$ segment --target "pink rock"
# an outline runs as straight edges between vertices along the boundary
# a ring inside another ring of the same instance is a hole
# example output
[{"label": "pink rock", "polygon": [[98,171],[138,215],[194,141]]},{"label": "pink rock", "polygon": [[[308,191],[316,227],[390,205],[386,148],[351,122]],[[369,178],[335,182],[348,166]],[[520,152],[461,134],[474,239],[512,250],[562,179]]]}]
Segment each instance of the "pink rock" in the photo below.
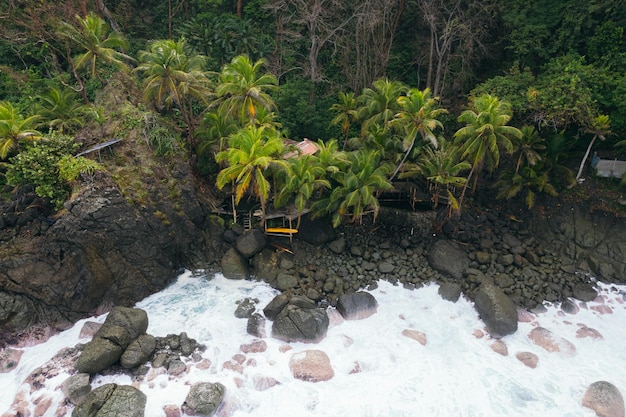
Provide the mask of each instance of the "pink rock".
[{"label": "pink rock", "polygon": [[253,377],[253,385],[255,390],[259,391],[263,391],[268,389],[279,384],[279,381],[272,377],[268,376],[257,375]]},{"label": "pink rock", "polygon": [[535,320],[536,316],[536,315],[532,313],[527,310],[520,308],[517,309],[518,322],[530,323],[531,322]]},{"label": "pink rock", "polygon": [[181,411],[179,406],[173,404],[169,404],[164,406],[163,409],[166,417],[181,417]]},{"label": "pink rock", "polygon": [[402,331],[402,335],[417,341],[424,346],[427,344],[427,338],[426,334],[420,331],[416,330],[408,329],[406,329]]},{"label": "pink rock", "polygon": [[229,361],[224,362],[222,369],[227,370],[232,370],[239,373],[243,373],[243,367],[240,363],[231,360]]},{"label": "pink rock", "polygon": [[476,329],[471,333],[478,339],[484,338],[485,334],[483,331],[479,329]]},{"label": "pink rock", "polygon": [[328,308],[327,313],[329,320],[329,327],[333,327],[342,324],[345,320],[341,314],[335,309],[329,309]]},{"label": "pink rock", "polygon": [[601,305],[597,305],[590,307],[590,309],[597,312],[601,314],[612,314],[613,312],[612,308],[610,306],[603,304]]},{"label": "pink rock", "polygon": [[537,367],[538,361],[538,356],[530,352],[519,352],[517,353],[516,354],[516,358],[528,367],[533,369]]},{"label": "pink rock", "polygon": [[26,347],[35,346],[46,341],[51,337],[59,333],[58,331],[46,325],[43,324],[30,327],[19,335],[19,341],[13,345],[19,348]]},{"label": "pink rock", "polygon": [[267,349],[267,344],[264,340],[258,339],[248,344],[243,344],[240,346],[240,350],[244,353],[256,353],[265,352]]},{"label": "pink rock", "polygon": [[42,417],[47,412],[50,407],[52,403],[52,399],[48,397],[39,397],[33,402],[36,404],[34,412],[34,417]]},{"label": "pink rock", "polygon": [[279,351],[282,353],[284,353],[293,349],[291,346],[286,344],[279,347]]},{"label": "pink rock", "polygon": [[208,369],[211,367],[211,361],[208,359],[204,358],[199,362],[194,365],[199,369],[203,370]]},{"label": "pink rock", "polygon": [[157,376],[162,375],[167,373],[167,371],[164,367],[160,367],[158,368],[151,368],[146,375],[146,381],[149,382],[153,381]]},{"label": "pink rock", "polygon": [[596,415],[600,417],[624,417],[625,415],[624,399],[621,393],[617,387],[609,382],[605,381],[598,381],[591,384],[587,389],[583,398],[582,405],[595,411]]},{"label": "pink rock", "polygon": [[506,344],[501,340],[496,340],[495,342],[490,345],[490,347],[493,351],[502,355],[503,356],[507,356],[508,354],[508,348]]},{"label": "pink rock", "polygon": [[362,371],[360,363],[355,361],[354,363],[354,367],[350,370],[349,374],[354,374],[359,373]]},{"label": "pink rock", "polygon": [[66,404],[62,403],[63,404],[59,404],[55,412],[55,417],[64,417],[68,415],[69,415],[68,408],[68,407]]},{"label": "pink rock", "polygon": [[318,350],[307,350],[307,351],[296,353],[292,355],[289,365],[294,378],[310,382],[314,382],[327,381],[334,377],[334,371],[330,363],[330,359],[325,352]]},{"label": "pink rock", "polygon": [[594,339],[603,339],[603,337],[597,329],[590,328],[583,324],[579,324],[580,328],[577,330],[576,335],[577,338],[586,338],[588,337]]},{"label": "pink rock", "polygon": [[528,336],[532,342],[549,352],[560,352],[569,355],[574,355],[576,352],[576,348],[572,343],[565,339],[553,334],[551,331],[542,327],[532,329]]},{"label": "pink rock", "polygon": [[18,365],[23,352],[24,351],[20,350],[9,348],[4,349],[0,350],[0,373],[4,373],[12,371]]},{"label": "pink rock", "polygon": [[254,358],[250,358],[246,360],[245,365],[246,366],[253,366],[251,367],[257,366],[257,362]]},{"label": "pink rock", "polygon": [[246,358],[246,356],[242,354],[236,353],[238,354],[233,355],[232,360],[240,364],[242,364],[245,362]]},{"label": "pink rock", "polygon": [[81,339],[84,338],[93,338],[93,337],[98,330],[102,327],[102,323],[92,322],[89,321],[84,323],[83,327],[81,329],[79,336]]}]

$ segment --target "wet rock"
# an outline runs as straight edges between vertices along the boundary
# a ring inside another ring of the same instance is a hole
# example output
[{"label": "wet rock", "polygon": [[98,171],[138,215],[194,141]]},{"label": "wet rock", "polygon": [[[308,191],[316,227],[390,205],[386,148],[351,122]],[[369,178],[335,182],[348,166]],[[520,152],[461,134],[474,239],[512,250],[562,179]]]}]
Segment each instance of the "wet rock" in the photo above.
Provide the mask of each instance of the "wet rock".
[{"label": "wet rock", "polygon": [[625,417],[625,412],[624,399],[619,389],[611,383],[606,381],[598,381],[593,383],[587,388],[582,401],[582,405],[595,411],[596,415],[600,417]]},{"label": "wet rock", "polygon": [[106,384],[95,389],[88,394],[82,403],[75,408],[71,417],[143,417],[144,415],[147,398],[145,394],[131,386],[123,386],[115,384]]},{"label": "wet rock", "polygon": [[200,382],[193,384],[181,408],[186,415],[209,417],[213,416],[224,399],[225,387],[219,383]]},{"label": "wet rock", "polygon": [[274,282],[278,273],[280,264],[282,259],[279,253],[274,250],[265,249],[255,256],[252,260],[255,276],[260,279],[270,283]]},{"label": "wet rock", "polygon": [[574,355],[576,352],[576,347],[572,343],[565,339],[554,334],[550,331],[542,327],[537,327],[532,329],[528,336],[533,343],[549,352],[560,352],[569,355]]},{"label": "wet rock", "polygon": [[330,363],[330,359],[325,352],[318,350],[307,350],[307,351],[296,353],[292,355],[289,365],[294,378],[304,381],[311,382],[318,382],[330,380],[334,377],[334,371]]},{"label": "wet rock", "polygon": [[109,313],[105,321],[96,334],[96,336],[102,337],[108,330],[109,326],[118,326],[124,328],[128,333],[130,340],[134,340],[140,335],[145,334],[148,326],[148,317],[146,311],[137,308],[119,307],[114,307]]},{"label": "wet rock", "polygon": [[345,320],[357,320],[364,319],[376,313],[378,305],[377,301],[372,294],[365,292],[357,292],[355,293],[345,294],[339,297],[337,301],[337,309]]},{"label": "wet rock", "polygon": [[274,320],[283,309],[289,302],[289,297],[285,294],[280,294],[275,297],[270,302],[263,310],[265,317],[270,320]]},{"label": "wet rock", "polygon": [[420,331],[412,329],[406,329],[402,331],[402,335],[418,342],[422,345],[425,346],[427,343],[427,338],[426,334]]},{"label": "wet rock", "polygon": [[266,320],[263,316],[255,312],[248,320],[247,325],[247,333],[253,336],[261,338],[265,338],[266,336],[265,326]]},{"label": "wet rock", "polygon": [[517,315],[517,311],[514,303],[502,290],[494,285],[486,284],[482,284],[475,296],[475,308],[486,325],[492,337],[499,338],[515,332],[518,326]]},{"label": "wet rock", "polygon": [[240,350],[244,353],[256,353],[265,352],[267,349],[267,344],[265,341],[261,340],[256,340],[250,343],[240,345]]},{"label": "wet rock", "polygon": [[153,335],[144,334],[131,342],[121,356],[120,362],[123,367],[129,369],[136,367],[145,363],[150,358],[156,347],[156,340]]},{"label": "wet rock", "polygon": [[234,314],[236,318],[248,318],[255,312],[256,308],[256,304],[258,301],[248,297],[238,302],[237,303],[237,307]]},{"label": "wet rock", "polygon": [[77,405],[83,402],[88,393],[91,391],[90,380],[90,375],[86,373],[78,373],[67,378],[62,385],[62,391],[65,396],[72,404]]},{"label": "wet rock", "polygon": [[501,340],[497,340],[489,346],[495,352],[503,356],[507,356],[508,354],[508,348],[506,344]]},{"label": "wet rock", "polygon": [[247,258],[251,258],[255,255],[263,250],[266,244],[266,239],[264,234],[260,230],[256,229],[252,229],[245,232],[237,238],[236,245],[237,251],[242,255]]},{"label": "wet rock", "polygon": [[586,302],[592,301],[596,298],[598,294],[596,290],[590,285],[579,284],[572,289],[573,293],[573,297],[581,301]]},{"label": "wet rock", "polygon": [[243,256],[234,248],[230,248],[222,257],[221,264],[222,274],[229,279],[249,279],[249,268],[247,259]]},{"label": "wet rock", "polygon": [[533,369],[537,367],[538,361],[538,356],[533,353],[529,352],[519,352],[517,353],[516,354],[516,358],[521,362],[528,367]]},{"label": "wet rock", "polygon": [[272,324],[272,337],[288,342],[317,342],[324,338],[326,335],[329,324],[329,320],[325,310],[320,308],[310,309],[303,309],[289,304],[276,318]]},{"label": "wet rock", "polygon": [[441,285],[438,290],[438,293],[442,299],[450,301],[454,303],[457,302],[460,297],[461,293],[461,285],[456,283],[452,283],[446,282]]},{"label": "wet rock", "polygon": [[470,260],[466,252],[462,250],[455,244],[447,240],[439,240],[433,244],[428,254],[428,262],[432,268],[441,273],[457,279],[461,279],[465,270],[470,266]]},{"label": "wet rock", "polygon": [[[129,343],[129,339],[127,331],[120,327],[114,326],[109,328],[109,332],[104,335],[109,336],[113,333],[113,337],[95,337],[84,346],[83,350],[76,363],[76,368],[79,372],[91,374],[99,372],[109,367],[118,362],[122,354]],[[116,330],[119,330],[119,334],[114,334]],[[121,341],[127,345],[118,343]]]},{"label": "wet rock", "polygon": [[299,284],[298,278],[290,274],[284,273],[278,273],[276,280],[276,288],[281,291],[285,291],[289,289],[296,288]]}]

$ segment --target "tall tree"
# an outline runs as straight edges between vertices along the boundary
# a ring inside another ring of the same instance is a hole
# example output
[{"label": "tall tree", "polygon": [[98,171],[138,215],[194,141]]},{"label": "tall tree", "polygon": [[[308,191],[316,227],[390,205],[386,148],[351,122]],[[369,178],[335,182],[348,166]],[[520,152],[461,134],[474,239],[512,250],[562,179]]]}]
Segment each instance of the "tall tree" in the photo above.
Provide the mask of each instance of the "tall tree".
[{"label": "tall tree", "polygon": [[350,129],[352,125],[357,119],[358,115],[357,106],[357,101],[353,92],[346,93],[342,92],[339,92],[338,97],[339,101],[331,106],[329,110],[337,114],[331,121],[331,125],[340,125],[343,138],[343,143],[342,148],[344,148],[348,139]]},{"label": "tall tree", "polygon": [[514,148],[512,139],[521,137],[522,133],[519,129],[507,125],[512,116],[509,103],[501,101],[496,97],[485,94],[471,99],[469,109],[464,111],[457,120],[466,124],[455,133],[455,143],[462,146],[462,158],[469,160],[472,166],[458,204],[462,205],[464,196],[468,185],[473,178],[473,188],[474,192],[481,172],[486,162],[488,170],[492,172],[500,163],[500,148],[511,154]]},{"label": "tall tree", "polygon": [[394,117],[392,122],[403,128],[405,135],[403,142],[403,146],[405,154],[402,160],[391,177],[392,180],[401,169],[404,163],[414,148],[415,142],[418,137],[436,149],[438,145],[437,138],[434,132],[437,128],[443,128],[442,123],[436,118],[448,111],[438,107],[438,103],[437,99],[432,97],[430,89],[426,88],[425,90],[411,89],[408,91],[406,96],[402,96],[397,99],[401,109]]},{"label": "tall tree", "polygon": [[218,163],[227,162],[228,166],[220,171],[217,177],[217,185],[220,190],[230,182],[234,183],[235,204],[239,204],[245,193],[251,190],[254,196],[259,199],[263,216],[261,222],[265,223],[266,204],[270,194],[271,185],[267,177],[268,170],[273,167],[279,167],[286,168],[286,163],[280,156],[283,149],[283,140],[275,130],[248,125],[229,137],[229,148],[217,154],[216,159]]},{"label": "tall tree", "polygon": [[201,55],[187,55],[185,48],[185,39],[181,37],[178,41],[170,40],[159,40],[151,42],[148,50],[139,51],[139,64],[134,71],[140,73],[145,77],[142,84],[144,99],[154,105],[157,110],[162,111],[175,107],[179,109],[190,132],[194,129],[195,123],[193,118],[192,99],[206,101],[211,94],[210,83],[208,75],[203,68],[205,57]]},{"label": "tall tree", "polygon": [[597,115],[593,120],[590,126],[586,129],[588,133],[593,134],[593,137],[588,146],[585,154],[582,160],[578,171],[576,176],[576,180],[580,180],[585,163],[596,140],[597,139],[605,140],[607,135],[611,134],[610,127],[610,121],[609,116],[605,115]]},{"label": "tall tree", "polygon": [[360,104],[359,111],[359,119],[363,121],[362,127],[363,133],[373,124],[378,124],[385,129],[389,128],[391,122],[396,114],[401,109],[398,101],[399,97],[407,91],[407,87],[402,83],[398,81],[391,81],[385,78],[374,81],[372,88],[365,88],[358,99]]},{"label": "tall tree", "polygon": [[62,133],[68,133],[77,128],[83,126],[83,118],[91,108],[79,102],[71,89],[66,89],[52,88],[38,96],[39,103],[36,108],[36,112],[40,117],[42,122],[46,123],[51,130],[56,130]]},{"label": "tall tree", "polygon": [[268,92],[277,89],[278,80],[272,73],[261,72],[266,60],[259,60],[253,63],[247,56],[241,55],[234,58],[229,64],[225,65],[219,77],[219,83],[216,89],[217,98],[226,112],[236,118],[243,124],[254,122],[257,117],[257,108],[262,107],[269,111],[276,109],[276,105]]},{"label": "tall tree", "polygon": [[79,71],[86,68],[91,78],[96,77],[104,84],[97,70],[99,65],[104,64],[110,64],[122,69],[128,68],[128,62],[135,60],[124,52],[128,49],[128,43],[120,32],[110,31],[109,26],[103,19],[93,13],[89,13],[85,18],[75,16],[79,26],[74,26],[68,23],[63,22],[59,28],[59,33],[71,42],[86,51],[72,59],[74,70]]}]

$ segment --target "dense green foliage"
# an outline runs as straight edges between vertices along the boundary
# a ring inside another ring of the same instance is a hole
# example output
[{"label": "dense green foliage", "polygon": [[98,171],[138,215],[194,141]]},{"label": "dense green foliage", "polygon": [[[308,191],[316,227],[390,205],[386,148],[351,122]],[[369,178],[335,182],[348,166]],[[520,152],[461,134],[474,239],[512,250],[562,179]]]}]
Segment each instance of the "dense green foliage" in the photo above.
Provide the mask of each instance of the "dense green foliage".
[{"label": "dense green foliage", "polygon": [[[286,0],[98,2],[97,11],[85,0],[64,0],[57,4],[29,0],[9,3],[0,20],[0,157],[6,166],[6,181],[13,185],[35,182],[39,193],[61,202],[68,189],[59,176],[57,161],[74,150],[53,145],[60,135],[38,141],[43,130],[73,135],[89,120],[104,126],[107,114],[91,103],[114,77],[122,77],[142,91],[145,142],[159,156],[167,158],[184,148],[196,163],[197,172],[224,187],[231,182],[238,202],[250,193],[258,199],[263,211],[274,197],[276,205],[294,204],[300,214],[307,208],[332,217],[335,225],[346,219],[359,220],[364,212],[378,213],[378,195],[393,186],[391,180],[410,178],[432,190],[435,207],[443,197],[451,215],[460,210],[468,187],[474,192],[493,186],[499,199],[521,198],[529,208],[535,205],[540,194],[554,195],[580,177],[592,150],[623,156],[625,147],[615,147],[626,135],[626,8],[622,1],[420,0],[374,0],[366,2],[342,0]],[[310,137],[320,148],[314,156],[300,157],[282,142],[287,138],[298,140]],[[89,171],[100,167],[65,158],[61,165]],[[163,125],[147,125],[156,115],[169,121]],[[36,165],[48,153],[54,162]]]}]

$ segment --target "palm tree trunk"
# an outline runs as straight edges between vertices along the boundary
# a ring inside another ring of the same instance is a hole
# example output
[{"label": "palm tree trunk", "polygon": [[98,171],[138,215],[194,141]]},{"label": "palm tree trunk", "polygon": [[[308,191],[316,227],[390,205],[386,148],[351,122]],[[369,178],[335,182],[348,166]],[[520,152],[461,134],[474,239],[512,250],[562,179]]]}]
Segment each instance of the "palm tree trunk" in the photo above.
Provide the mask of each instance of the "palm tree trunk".
[{"label": "palm tree trunk", "polygon": [[390,178],[389,181],[392,181],[398,173],[401,168],[405,162],[410,153],[411,152],[415,142],[415,139],[414,139],[408,149],[400,163],[393,174]]},{"label": "palm tree trunk", "polygon": [[460,212],[464,201],[464,197],[469,184],[475,170],[475,166],[472,166],[472,169],[471,169],[469,174],[468,175],[467,180],[464,185],[461,195],[459,199],[459,214]]},{"label": "palm tree trunk", "polygon": [[578,181],[582,174],[583,169],[590,152],[595,141],[598,136],[596,134],[591,141],[582,160],[577,174],[576,179]]}]

